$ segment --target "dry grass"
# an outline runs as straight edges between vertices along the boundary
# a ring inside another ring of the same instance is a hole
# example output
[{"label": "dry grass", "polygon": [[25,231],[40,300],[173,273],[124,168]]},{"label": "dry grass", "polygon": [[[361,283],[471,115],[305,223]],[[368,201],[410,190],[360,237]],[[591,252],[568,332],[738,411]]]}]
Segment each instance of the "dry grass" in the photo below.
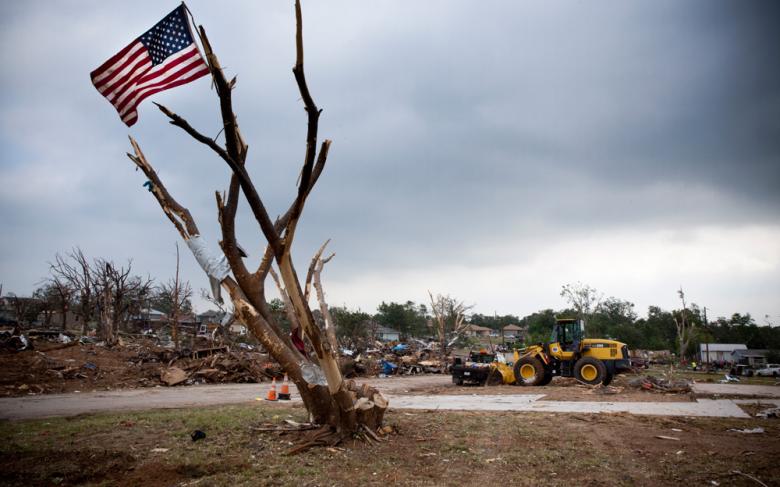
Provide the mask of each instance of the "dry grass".
[{"label": "dry grass", "polygon": [[[260,403],[253,405],[101,415],[0,423],[2,478],[3,485],[389,485],[486,485],[510,482],[514,485],[677,485],[682,482],[700,486],[713,480],[723,485],[758,485],[734,470],[753,475],[769,485],[779,485],[780,425],[770,420],[743,420],[660,418],[623,415],[583,415],[520,413],[389,412],[386,420],[398,430],[380,445],[357,443],[340,448],[316,449],[294,457],[284,455],[295,440],[291,436],[253,431],[252,427],[267,423],[279,424],[285,419],[306,420],[302,408],[286,408]],[[765,427],[766,434],[741,434],[727,429]],[[193,443],[188,435],[197,428],[206,432],[207,439]],[[657,439],[659,435],[678,437],[679,441]]]}]

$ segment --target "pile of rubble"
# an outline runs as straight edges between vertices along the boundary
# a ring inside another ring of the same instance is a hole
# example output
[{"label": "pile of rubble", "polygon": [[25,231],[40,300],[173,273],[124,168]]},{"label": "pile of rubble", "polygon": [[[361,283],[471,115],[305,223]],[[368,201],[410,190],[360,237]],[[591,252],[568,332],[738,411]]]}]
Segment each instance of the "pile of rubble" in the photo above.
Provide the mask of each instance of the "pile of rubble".
[{"label": "pile of rubble", "polygon": [[628,381],[629,386],[643,389],[648,391],[666,393],[688,393],[692,391],[692,382],[686,379],[662,378],[650,375],[635,377]]},{"label": "pile of rubble", "polygon": [[[9,396],[36,393],[54,393],[157,386],[168,386],[207,383],[255,383],[283,378],[284,371],[269,355],[243,343],[236,344],[212,341],[195,350],[176,350],[170,346],[161,346],[159,339],[144,335],[121,335],[117,345],[108,346],[94,337],[85,336],[81,337],[52,330],[29,330],[23,335],[14,330],[0,333],[0,370],[5,371],[0,378],[0,395]],[[342,349],[340,358],[342,373],[347,378],[439,373],[448,373],[449,362],[439,358],[439,344],[434,341],[411,340],[406,342],[389,344],[378,342],[368,343],[361,351]]]},{"label": "pile of rubble", "polygon": [[382,377],[394,375],[408,375],[428,373],[439,374],[447,372],[447,363],[438,358],[438,344],[434,342],[425,342],[418,340],[394,344],[384,344],[380,342],[375,342],[375,348],[370,348],[358,354],[349,350],[342,350],[342,371],[346,377],[365,376],[377,376]]},{"label": "pile of rubble", "polygon": [[75,337],[57,333],[35,335],[28,332],[27,336],[8,333],[0,335],[0,396],[11,396],[24,394],[55,393],[181,384],[257,382],[284,377],[281,367],[270,359],[269,355],[252,350],[247,347],[222,345],[190,351],[179,351],[159,345],[156,340],[138,336],[123,336],[117,345],[110,347],[92,337]]},{"label": "pile of rubble", "polygon": [[[254,352],[240,351],[229,351],[226,346],[217,349],[201,350],[191,353],[189,357],[185,356],[170,361],[168,366],[160,370],[160,380],[166,385],[171,386],[179,384],[208,383],[256,383],[275,378],[279,379],[283,378],[283,371],[279,365],[271,361],[268,355]],[[200,357],[204,352],[208,352],[206,356]]]}]

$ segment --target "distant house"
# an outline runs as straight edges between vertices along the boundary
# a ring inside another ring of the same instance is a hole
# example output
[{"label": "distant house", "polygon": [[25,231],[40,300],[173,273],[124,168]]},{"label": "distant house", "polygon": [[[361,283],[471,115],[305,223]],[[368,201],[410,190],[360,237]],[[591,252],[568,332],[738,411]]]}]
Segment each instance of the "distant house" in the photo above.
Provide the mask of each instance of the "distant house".
[{"label": "distant house", "polygon": [[139,314],[131,317],[131,322],[137,331],[152,330],[157,330],[167,323],[167,315],[161,311],[150,308],[140,309]]},{"label": "distant house", "polygon": [[767,362],[766,356],[769,350],[757,349],[739,349],[733,351],[731,354],[731,361],[738,364],[748,365],[755,368],[756,367],[764,366]]},{"label": "distant house", "polygon": [[37,316],[30,316],[31,312],[40,301],[38,298],[9,295],[0,298],[0,324],[7,325],[24,324],[22,323],[31,324],[36,321]]},{"label": "distant house", "polygon": [[732,344],[710,343],[702,343],[700,346],[700,362],[705,363],[730,362],[734,360],[731,353],[737,350],[747,350],[747,346],[744,344]]},{"label": "distant house", "polygon": [[385,342],[399,341],[400,337],[400,332],[384,326],[380,325],[376,328],[375,337],[379,340]]},{"label": "distant house", "polygon": [[247,330],[246,326],[243,325],[236,321],[234,321],[229,327],[228,329],[230,333],[238,335],[243,336],[247,334]]},{"label": "distant house", "polygon": [[468,337],[486,337],[490,336],[495,332],[490,328],[472,324],[465,327],[464,335]]},{"label": "distant house", "polygon": [[[68,310],[65,315],[66,319],[66,328],[71,328],[80,329],[82,325],[81,316],[74,311]],[[60,310],[56,310],[51,313],[50,322],[51,326],[58,327],[62,326],[62,313]]]},{"label": "distant house", "polygon": [[502,335],[504,339],[513,340],[520,340],[524,339],[525,332],[524,328],[513,324],[509,324],[502,328]]},{"label": "distant house", "polygon": [[16,324],[16,314],[14,308],[10,299],[5,297],[0,297],[0,324],[5,325]]},{"label": "distant house", "polygon": [[204,312],[197,315],[198,322],[205,324],[214,323],[220,323],[225,313],[221,311],[217,310],[208,310]]},{"label": "distant house", "polygon": [[[196,332],[199,328],[200,323],[197,317],[194,313],[186,313],[188,314],[183,314],[178,317],[178,322],[180,327],[190,328]],[[170,322],[170,319],[167,321]]]}]

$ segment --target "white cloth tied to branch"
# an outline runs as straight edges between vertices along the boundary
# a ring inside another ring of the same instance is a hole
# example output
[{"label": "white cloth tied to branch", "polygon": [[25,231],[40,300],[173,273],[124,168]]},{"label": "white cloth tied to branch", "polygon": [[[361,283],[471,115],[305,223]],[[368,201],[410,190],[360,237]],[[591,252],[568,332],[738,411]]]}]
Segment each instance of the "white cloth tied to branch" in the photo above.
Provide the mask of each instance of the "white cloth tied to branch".
[{"label": "white cloth tied to branch", "polygon": [[323,386],[327,386],[328,384],[327,380],[321,368],[315,364],[305,362],[301,362],[299,365],[301,369],[301,375],[305,382],[312,384]]},{"label": "white cloth tied to branch", "polygon": [[216,301],[222,303],[220,282],[230,274],[230,269],[225,256],[221,251],[217,253],[210,251],[204,239],[200,236],[196,235],[185,241],[201,267],[209,278],[213,296]]},{"label": "white cloth tied to branch", "polygon": [[225,314],[222,319],[220,325],[224,327],[228,326],[232,321],[233,321],[234,317],[233,313],[225,313]]}]

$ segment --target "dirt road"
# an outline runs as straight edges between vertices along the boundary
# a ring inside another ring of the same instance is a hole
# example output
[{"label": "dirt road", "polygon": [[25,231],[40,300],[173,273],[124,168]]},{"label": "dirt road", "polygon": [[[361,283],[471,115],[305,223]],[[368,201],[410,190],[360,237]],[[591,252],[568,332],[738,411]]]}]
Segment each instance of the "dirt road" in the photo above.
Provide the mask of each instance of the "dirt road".
[{"label": "dirt road", "polygon": [[[460,388],[452,386],[450,377],[445,375],[430,375],[366,380],[370,384],[379,388],[391,399],[391,408],[400,409],[497,410],[560,412],[626,412],[637,414],[684,416],[747,417],[734,400],[693,400],[682,398],[675,402],[651,400],[656,396],[644,394],[642,401],[630,400],[637,395],[628,394],[627,398],[590,396],[585,400],[551,400],[549,396],[562,397],[566,391],[561,387],[532,389],[513,387],[473,388]],[[269,384],[230,384],[164,388],[166,387],[80,393],[37,395],[13,398],[0,398],[0,419],[28,419],[55,416],[71,416],[80,414],[113,411],[176,408],[246,403],[265,397]],[[753,396],[761,394],[772,396],[767,402],[780,403],[780,387],[747,386],[712,384],[696,384],[696,391],[707,394],[737,395],[742,394]],[[301,401],[297,390],[291,385],[292,403]]]}]

